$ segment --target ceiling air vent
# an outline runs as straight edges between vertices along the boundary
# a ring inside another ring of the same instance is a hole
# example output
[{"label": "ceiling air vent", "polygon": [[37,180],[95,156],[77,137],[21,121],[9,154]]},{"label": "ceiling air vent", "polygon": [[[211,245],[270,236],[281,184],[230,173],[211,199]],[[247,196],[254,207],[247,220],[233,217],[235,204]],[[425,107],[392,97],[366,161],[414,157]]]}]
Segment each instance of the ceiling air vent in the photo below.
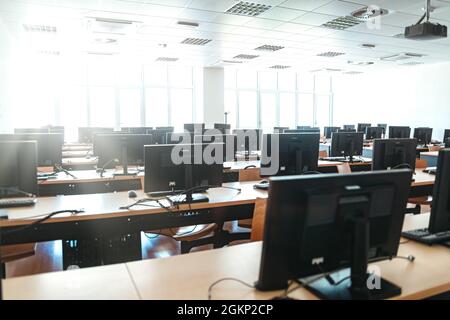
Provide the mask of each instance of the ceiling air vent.
[{"label": "ceiling air vent", "polygon": [[372,65],[375,63],[371,61],[354,61],[350,60],[349,59],[348,64],[352,65],[361,66],[365,66]]},{"label": "ceiling air vent", "polygon": [[227,10],[225,13],[237,15],[252,16],[252,17],[257,16],[263,13],[271,8],[271,6],[262,4],[243,1],[240,1]]},{"label": "ceiling air vent", "polygon": [[364,43],[360,45],[362,48],[371,49],[375,48],[377,46],[374,44],[368,43]]},{"label": "ceiling air vent", "polygon": [[351,16],[358,20],[364,22],[376,17],[379,17],[385,15],[389,13],[389,11],[373,5],[369,5],[371,6],[366,6],[351,13]]},{"label": "ceiling air vent", "polygon": [[23,24],[23,26],[26,32],[31,32],[50,33],[56,33],[57,31],[57,30],[56,26],[41,25],[27,24]]},{"label": "ceiling air vent", "polygon": [[381,56],[380,60],[385,61],[390,61],[392,62],[405,60],[413,58],[419,58],[424,56],[423,54],[409,53],[402,53],[398,54],[388,56],[382,57]]},{"label": "ceiling air vent", "polygon": [[322,57],[336,57],[342,55],[346,54],[345,53],[337,52],[322,52],[324,53],[317,54],[317,56]]},{"label": "ceiling air vent", "polygon": [[159,57],[155,60],[157,61],[164,62],[174,62],[178,60],[179,60],[179,58],[167,57]]},{"label": "ceiling air vent", "polygon": [[242,61],[230,60],[222,60],[223,63],[232,64],[239,64],[243,63]]},{"label": "ceiling air vent", "polygon": [[404,66],[413,66],[425,64],[423,62],[409,61],[411,62],[402,63],[399,65]]},{"label": "ceiling air vent", "polygon": [[252,55],[244,54],[240,54],[232,58],[237,59],[244,59],[248,60],[253,59],[259,57],[258,55]]},{"label": "ceiling air vent", "polygon": [[284,69],[291,68],[291,66],[281,65],[274,65],[268,68],[281,70]]},{"label": "ceiling air vent", "polygon": [[208,39],[192,38],[185,38],[181,43],[181,44],[196,45],[205,45],[213,40]]},{"label": "ceiling air vent", "polygon": [[345,17],[340,17],[327,22],[321,25],[321,27],[338,30],[344,30],[346,29],[360,24],[363,22],[351,16],[347,16]]},{"label": "ceiling air vent", "polygon": [[263,45],[254,49],[254,50],[265,51],[276,51],[280,50],[284,48],[283,46],[267,45]]},{"label": "ceiling air vent", "polygon": [[343,73],[343,74],[350,75],[358,75],[364,73],[360,71],[346,71],[344,72]]},{"label": "ceiling air vent", "polygon": [[184,21],[177,21],[177,24],[182,26],[193,27],[198,27],[199,25],[200,24],[196,22]]},{"label": "ceiling air vent", "polygon": [[60,51],[56,50],[39,50],[35,53],[42,55],[51,56],[58,56],[60,55]]}]

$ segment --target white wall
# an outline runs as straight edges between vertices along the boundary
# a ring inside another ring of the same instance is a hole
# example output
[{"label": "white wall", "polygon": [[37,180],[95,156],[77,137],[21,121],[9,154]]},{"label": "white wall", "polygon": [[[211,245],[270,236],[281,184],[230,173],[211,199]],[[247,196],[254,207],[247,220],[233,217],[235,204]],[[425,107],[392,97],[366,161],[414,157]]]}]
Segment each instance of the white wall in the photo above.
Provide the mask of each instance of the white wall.
[{"label": "white wall", "polygon": [[406,67],[402,70],[384,71],[353,76],[343,75],[333,78],[334,103],[333,118],[334,125],[353,124],[360,122],[368,122],[374,125],[378,123],[386,123],[390,125],[405,125],[413,127],[426,126],[433,127],[433,139],[442,140],[445,129],[450,128],[450,63],[425,66]]},{"label": "white wall", "polygon": [[212,127],[214,123],[224,123],[224,110],[225,112],[224,103],[224,68],[204,68],[203,77],[203,107],[204,115],[203,119],[207,127]]}]

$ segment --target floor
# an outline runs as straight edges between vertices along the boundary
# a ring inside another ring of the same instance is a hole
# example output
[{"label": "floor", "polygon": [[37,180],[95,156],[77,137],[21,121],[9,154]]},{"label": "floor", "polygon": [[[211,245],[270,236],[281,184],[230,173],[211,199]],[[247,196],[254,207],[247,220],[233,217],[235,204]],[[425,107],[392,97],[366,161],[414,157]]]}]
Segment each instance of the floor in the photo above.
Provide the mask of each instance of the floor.
[{"label": "floor", "polygon": [[[42,242],[37,244],[35,255],[12,262],[6,263],[6,277],[14,277],[62,270],[62,245],[61,241],[51,241],[49,242]],[[180,246],[178,242],[169,237],[163,236],[156,236],[152,234],[147,234],[141,233],[142,245],[142,255],[143,259],[162,258],[180,254]],[[248,231],[248,229],[243,229],[238,227],[236,222],[230,222],[225,225],[225,229],[231,232],[241,232]],[[208,250],[212,250],[212,245],[208,245],[195,248],[190,252]],[[192,228],[187,227],[185,232],[189,232]],[[233,241],[232,245],[239,243]]]}]

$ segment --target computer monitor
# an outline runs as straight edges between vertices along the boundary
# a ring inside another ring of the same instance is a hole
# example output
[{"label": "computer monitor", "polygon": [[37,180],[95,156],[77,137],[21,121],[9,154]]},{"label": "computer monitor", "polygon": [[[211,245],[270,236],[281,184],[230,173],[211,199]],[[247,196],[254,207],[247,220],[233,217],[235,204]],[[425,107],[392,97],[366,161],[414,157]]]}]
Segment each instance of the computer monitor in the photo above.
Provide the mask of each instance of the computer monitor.
[{"label": "computer monitor", "polygon": [[327,139],[331,139],[332,133],[337,132],[338,132],[340,128],[338,127],[326,127],[328,126],[324,127],[324,134],[326,138]]},{"label": "computer monitor", "polygon": [[367,127],[365,132],[366,134],[366,140],[368,140],[381,139],[383,135],[383,128],[381,127]]},{"label": "computer monitor", "polygon": [[257,151],[261,150],[262,129],[236,129],[232,131],[237,137],[237,152],[244,152],[246,161],[248,159],[250,154]]},{"label": "computer monitor", "polygon": [[390,139],[397,138],[410,138],[410,134],[411,128],[407,126],[389,126],[389,137]]},{"label": "computer monitor", "polygon": [[155,127],[155,129],[162,130],[167,130],[171,132],[175,131],[174,130],[174,127],[172,126],[167,126],[163,127]]},{"label": "computer monitor", "polygon": [[443,142],[444,144],[447,140],[448,139],[450,138],[450,129],[446,129],[444,132]]},{"label": "computer monitor", "polygon": [[83,143],[93,143],[93,138],[95,133],[102,134],[106,134],[113,133],[114,129],[113,128],[95,127],[79,127],[78,130],[78,142]]},{"label": "computer monitor", "polygon": [[274,127],[273,129],[273,133],[284,133],[285,130],[289,130],[289,127]]},{"label": "computer monitor", "polygon": [[167,144],[192,143],[195,135],[189,132],[167,132],[166,135],[166,142]]},{"label": "computer monitor", "polygon": [[365,135],[366,131],[366,128],[371,127],[371,124],[369,123],[358,123],[357,128],[357,132],[363,132]]},{"label": "computer monitor", "polygon": [[136,134],[147,134],[147,131],[153,129],[152,127],[122,127],[121,129],[121,133]]},{"label": "computer monitor", "polygon": [[229,134],[231,129],[231,125],[230,124],[216,123],[214,125],[214,129],[216,129],[222,132],[222,134]]},{"label": "computer monitor", "polygon": [[24,196],[24,194],[19,191],[36,195],[38,194],[37,173],[37,143],[34,141],[0,141],[0,198],[19,196]]},{"label": "computer monitor", "polygon": [[448,138],[444,141],[445,145],[445,148],[450,148],[450,137]]},{"label": "computer monitor", "polygon": [[203,123],[187,123],[185,124],[184,125],[184,130],[190,133],[197,134],[204,134],[205,128],[205,124]]},{"label": "computer monitor", "polygon": [[377,124],[377,127],[381,127],[383,130],[383,135],[385,135],[387,130],[387,124]]},{"label": "computer monitor", "polygon": [[[256,288],[263,291],[286,289],[290,280],[298,280],[306,285],[306,288],[321,298],[336,299],[382,299],[401,294],[401,288],[380,278],[379,286],[375,286],[372,290],[368,289],[368,263],[396,256],[411,182],[411,170],[403,170],[341,174],[280,177],[271,177],[267,205],[259,275]],[[315,282],[316,275],[321,275]]]},{"label": "computer monitor", "polygon": [[294,134],[285,133],[281,134],[264,134],[263,138],[260,175],[263,176],[286,175],[295,175],[316,172],[318,167],[318,162],[320,135],[312,133],[306,133]]},{"label": "computer monitor", "polygon": [[374,139],[372,163],[372,170],[380,170],[395,169],[408,168],[415,171],[417,140],[415,139],[405,138],[407,139]]},{"label": "computer monitor", "polygon": [[307,129],[311,129],[313,127],[309,126],[297,126],[296,129],[301,130]]},{"label": "computer monitor", "polygon": [[217,143],[223,143],[223,162],[236,161],[237,140],[237,136],[233,134],[222,134],[220,135],[198,135],[194,136],[194,143],[198,144]]},{"label": "computer monitor", "polygon": [[171,130],[165,129],[147,129],[145,133],[146,134],[151,134],[152,136],[153,145],[154,144],[166,144],[167,140],[167,133],[173,132]]},{"label": "computer monitor", "polygon": [[450,229],[450,149],[444,149],[439,152],[437,165],[436,178],[433,191],[433,198],[431,207],[431,211],[428,229],[430,233],[435,233],[449,231]]},{"label": "computer monitor", "polygon": [[418,139],[417,140],[417,144],[420,145],[427,145],[431,143],[433,128],[423,127],[419,127],[421,128],[415,128],[414,131],[414,138]]},{"label": "computer monitor", "polygon": [[[210,200],[204,195],[196,192],[202,192],[211,187],[218,187],[222,185],[223,173],[223,162],[218,159],[211,164],[207,164],[203,156],[195,156],[195,152],[204,152],[207,146],[213,149],[222,147],[221,144],[213,143],[215,144],[189,144],[167,145],[159,145],[145,146],[145,174],[144,191],[154,197],[158,197],[168,195],[172,195],[171,200],[174,203],[183,203],[204,202]],[[177,157],[181,157],[188,161],[173,160],[174,152]],[[185,195],[179,196],[180,192]]]},{"label": "computer monitor", "polygon": [[0,134],[0,141],[37,141],[37,163],[39,167],[48,167],[56,165],[60,165],[62,162],[62,147],[64,143],[64,135],[59,133],[30,133],[26,134]]},{"label": "computer monitor", "polygon": [[363,132],[338,132],[332,134],[331,151],[331,157],[342,157],[349,158],[350,161],[353,161],[353,156],[362,156],[363,146]]},{"label": "computer monitor", "polygon": [[346,124],[348,125],[343,125],[342,129],[343,128],[345,130],[356,130],[355,125],[350,125]]},{"label": "computer monitor", "polygon": [[93,146],[95,155],[98,156],[98,162],[97,167],[103,170],[107,168],[114,168],[119,164],[121,164],[123,168],[123,173],[116,173],[113,175],[134,175],[138,172],[128,172],[128,165],[144,165],[144,146],[152,144],[152,135],[126,134],[96,134],[94,137],[94,142]]},{"label": "computer monitor", "polygon": [[339,129],[336,131],[339,133],[355,133],[357,132],[356,129],[341,129],[343,128]]},{"label": "computer monitor", "polygon": [[288,129],[283,131],[283,133],[316,133],[320,134],[320,128],[306,128],[304,129]]}]

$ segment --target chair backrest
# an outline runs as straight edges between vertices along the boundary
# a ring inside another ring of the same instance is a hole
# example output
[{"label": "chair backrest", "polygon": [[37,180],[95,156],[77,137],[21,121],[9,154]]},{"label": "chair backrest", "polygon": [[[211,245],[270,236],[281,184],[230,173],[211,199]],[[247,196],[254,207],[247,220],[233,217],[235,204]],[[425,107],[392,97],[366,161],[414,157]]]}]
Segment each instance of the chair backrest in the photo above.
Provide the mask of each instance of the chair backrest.
[{"label": "chair backrest", "polygon": [[347,174],[351,173],[351,168],[349,164],[350,163],[343,163],[341,164],[340,164],[336,166],[337,168],[337,172],[340,174]]},{"label": "chair backrest", "polygon": [[325,150],[320,150],[319,153],[319,158],[324,158],[328,157],[328,152]]},{"label": "chair backrest", "polygon": [[428,162],[426,160],[422,159],[416,159],[416,168],[419,169],[427,168],[428,166]]},{"label": "chair backrest", "polygon": [[258,168],[247,168],[249,169],[239,170],[239,182],[254,181],[261,180],[260,173],[260,169]]},{"label": "chair backrest", "polygon": [[265,219],[266,209],[266,199],[258,198],[257,197],[255,204],[253,215],[251,232],[251,236],[250,239],[252,242],[257,241],[262,241],[263,239]]}]

